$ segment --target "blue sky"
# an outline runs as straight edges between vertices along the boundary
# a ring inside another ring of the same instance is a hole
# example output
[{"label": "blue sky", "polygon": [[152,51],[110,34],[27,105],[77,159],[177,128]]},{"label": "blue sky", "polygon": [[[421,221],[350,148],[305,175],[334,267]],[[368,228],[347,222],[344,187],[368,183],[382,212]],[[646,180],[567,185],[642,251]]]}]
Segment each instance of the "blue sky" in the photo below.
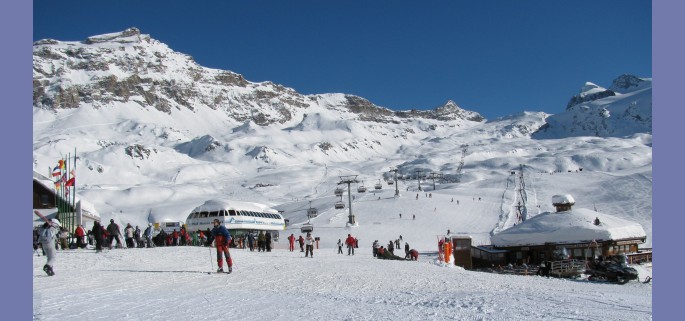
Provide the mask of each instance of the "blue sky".
[{"label": "blue sky", "polygon": [[71,41],[83,40],[88,36],[119,31],[133,26],[167,44],[171,49],[191,55],[202,66],[235,71],[251,81],[271,81],[293,88],[302,94],[343,93],[361,96],[381,106],[397,110],[434,108],[452,99],[463,108],[476,111],[491,119],[527,110],[554,113],[562,112],[569,100],[587,80],[608,88],[613,79],[626,72],[643,77],[652,77],[652,2],[643,0],[555,1],[532,0],[510,1],[208,1],[191,4],[187,1],[59,1],[37,0],[33,2],[33,41],[48,38]]}]

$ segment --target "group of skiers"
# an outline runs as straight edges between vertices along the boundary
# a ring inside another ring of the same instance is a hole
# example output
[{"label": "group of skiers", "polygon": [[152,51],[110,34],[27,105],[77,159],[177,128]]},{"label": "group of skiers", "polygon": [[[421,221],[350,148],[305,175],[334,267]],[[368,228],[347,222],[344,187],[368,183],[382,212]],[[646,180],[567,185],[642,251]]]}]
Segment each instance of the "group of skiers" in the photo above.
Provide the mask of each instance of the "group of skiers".
[{"label": "group of skiers", "polygon": [[300,248],[300,252],[305,252],[305,257],[311,256],[313,259],[313,253],[314,245],[317,239],[311,235],[311,232],[307,232],[306,237],[304,237],[301,235],[296,239],[293,233],[288,237],[289,245],[289,251],[292,252],[294,251],[294,245],[297,240]]},{"label": "group of skiers", "polygon": [[[347,247],[348,251],[348,255],[354,255],[354,248],[358,248],[358,244],[359,240],[355,237],[352,237],[349,233],[348,236],[345,240],[344,243]],[[343,254],[342,248],[343,244],[342,240],[340,239],[339,239],[337,244],[338,248],[338,254]]]},{"label": "group of skiers", "polygon": [[408,243],[406,241],[404,248],[405,254],[404,259],[394,254],[395,249],[400,249],[400,241],[402,240],[402,236],[400,234],[400,238],[393,241],[389,241],[387,248],[383,246],[376,240],[372,243],[373,256],[380,259],[403,260],[410,260],[417,261],[419,253],[416,249],[411,249]]}]

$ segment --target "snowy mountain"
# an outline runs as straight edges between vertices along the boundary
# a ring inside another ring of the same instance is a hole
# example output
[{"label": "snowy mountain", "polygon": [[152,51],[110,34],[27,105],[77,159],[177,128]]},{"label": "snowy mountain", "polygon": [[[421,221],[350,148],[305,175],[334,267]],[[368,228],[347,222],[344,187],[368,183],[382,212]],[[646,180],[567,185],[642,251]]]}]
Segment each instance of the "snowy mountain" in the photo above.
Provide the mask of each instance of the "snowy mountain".
[{"label": "snowy mountain", "polygon": [[589,136],[614,137],[629,136],[636,133],[652,133],[652,78],[639,78],[635,76],[624,74],[615,79],[610,90],[588,82],[584,85],[579,94],[573,96],[568,104],[565,112],[551,116],[547,119],[547,123],[534,134],[533,138],[558,138],[574,136]]},{"label": "snowy mountain", "polygon": [[[417,249],[432,249],[434,238],[449,229],[472,234],[479,243],[489,243],[489,237],[513,225],[514,206],[525,197],[531,216],[551,209],[551,195],[573,193],[579,207],[590,208],[641,224],[648,236],[646,247],[651,246],[652,192],[651,79],[623,76],[610,88],[616,95],[580,102],[563,113],[551,116],[541,112],[526,112],[488,121],[450,101],[431,110],[395,111],[381,107],[361,97],[339,93],[303,95],[290,88],[269,82],[253,83],[230,71],[206,68],[133,27],[122,32],[90,37],[82,42],[43,40],[34,43],[33,155],[35,172],[47,174],[60,158],[76,153],[77,195],[93,204],[104,220],[115,219],[143,226],[147,221],[184,220],[191,209],[209,199],[224,198],[264,203],[283,211],[295,228],[307,220],[305,212],[310,203],[319,209],[316,232],[330,231],[321,246],[332,247],[343,232],[347,210],[337,210],[332,207],[339,199],[332,194],[342,175],[358,175],[359,185],[371,186],[383,181],[383,190],[354,196],[354,208],[361,225],[353,229],[362,240],[391,239],[398,234],[414,236]],[[394,186],[385,184],[394,168],[399,169],[401,198],[394,198]],[[517,191],[511,172],[523,169],[527,181],[525,193]],[[421,213],[429,219],[414,223],[393,219],[400,213]],[[444,203],[440,206],[419,201],[424,191],[432,191],[431,201]],[[484,200],[455,208],[452,202],[480,199]],[[600,86],[587,86],[585,97],[591,97]]]}]

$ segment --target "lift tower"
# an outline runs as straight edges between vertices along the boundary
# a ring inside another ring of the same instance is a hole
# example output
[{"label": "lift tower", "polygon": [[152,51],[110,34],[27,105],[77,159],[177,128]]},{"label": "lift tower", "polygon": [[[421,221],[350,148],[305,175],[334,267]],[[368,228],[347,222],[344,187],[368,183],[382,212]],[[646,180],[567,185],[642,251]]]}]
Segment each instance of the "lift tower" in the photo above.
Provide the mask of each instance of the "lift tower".
[{"label": "lift tower", "polygon": [[389,171],[392,172],[394,172],[394,183],[396,188],[395,193],[396,198],[398,195],[399,197],[399,193],[397,179],[397,175],[398,169],[393,169]]},{"label": "lift tower", "polygon": [[355,218],[353,214],[352,208],[351,197],[351,190],[350,186],[352,183],[356,183],[360,182],[356,179],[357,175],[349,175],[345,176],[339,176],[341,181],[337,184],[347,184],[348,186],[348,197],[349,215],[349,219],[348,223],[352,225],[356,224],[355,223]]},{"label": "lift tower", "polygon": [[420,169],[416,169],[418,170],[414,170],[417,172],[418,186],[418,190],[421,191],[422,191],[421,186],[421,174],[422,170]]}]

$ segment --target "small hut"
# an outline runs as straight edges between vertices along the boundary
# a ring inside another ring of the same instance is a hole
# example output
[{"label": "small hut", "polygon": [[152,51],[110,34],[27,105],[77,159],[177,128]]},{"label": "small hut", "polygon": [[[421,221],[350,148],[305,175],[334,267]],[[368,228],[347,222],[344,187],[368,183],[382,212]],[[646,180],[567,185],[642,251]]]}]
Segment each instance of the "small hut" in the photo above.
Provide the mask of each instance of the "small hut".
[{"label": "small hut", "polygon": [[[542,213],[491,237],[493,248],[507,251],[507,261],[511,263],[518,263],[537,264],[543,261],[552,259],[555,251],[566,250],[570,259],[588,259],[600,255],[605,256],[623,253],[628,255],[638,252],[638,245],[646,241],[646,233],[640,224],[610,215],[583,208],[573,209],[575,202],[571,195],[553,195],[552,202],[558,211]],[[595,225],[596,220],[601,223]]]}]

